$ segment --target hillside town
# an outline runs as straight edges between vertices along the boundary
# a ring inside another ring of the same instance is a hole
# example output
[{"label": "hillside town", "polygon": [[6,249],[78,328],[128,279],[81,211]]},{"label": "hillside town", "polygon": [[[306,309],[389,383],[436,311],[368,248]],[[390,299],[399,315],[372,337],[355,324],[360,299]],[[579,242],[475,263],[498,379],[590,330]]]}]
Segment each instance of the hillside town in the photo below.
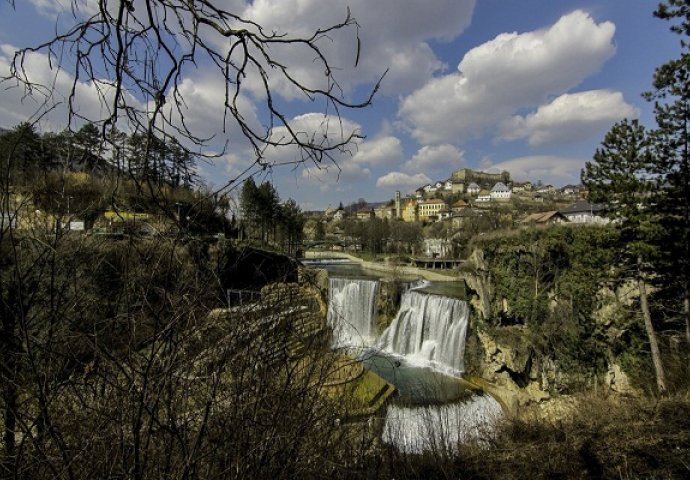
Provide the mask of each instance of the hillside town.
[{"label": "hillside town", "polygon": [[[414,238],[404,243],[403,251],[417,255],[433,257],[446,257],[458,250],[452,246],[473,235],[501,229],[511,229],[554,224],[605,224],[610,221],[604,214],[604,206],[588,202],[588,190],[581,185],[567,185],[560,187],[538,181],[513,181],[509,171],[490,173],[464,168],[455,171],[445,180],[421,186],[405,197],[398,190],[392,200],[371,204],[362,199],[352,204],[309,213],[305,231],[306,237],[330,249],[366,249],[366,233],[378,229],[371,225],[365,229],[362,222],[381,223],[382,236],[395,223],[401,222],[416,230],[419,246],[415,247]],[[393,234],[376,244],[390,247],[392,243],[396,252],[400,252],[400,243]]]}]

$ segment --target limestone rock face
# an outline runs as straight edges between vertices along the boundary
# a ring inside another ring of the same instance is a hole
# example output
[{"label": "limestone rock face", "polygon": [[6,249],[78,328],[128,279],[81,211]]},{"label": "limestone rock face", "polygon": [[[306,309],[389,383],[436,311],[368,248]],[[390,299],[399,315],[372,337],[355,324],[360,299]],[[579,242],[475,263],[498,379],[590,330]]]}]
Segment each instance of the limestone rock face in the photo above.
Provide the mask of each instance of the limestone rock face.
[{"label": "limestone rock face", "polygon": [[623,371],[619,365],[614,363],[609,365],[609,368],[606,377],[606,383],[611,390],[622,395],[633,396],[638,396],[639,392],[633,387],[627,374]]},{"label": "limestone rock face", "polygon": [[519,345],[504,343],[499,343],[493,338],[483,332],[477,332],[485,351],[485,360],[487,365],[492,365],[496,367],[495,371],[508,371],[518,375],[521,375],[529,372],[529,363],[531,359],[531,355],[529,346],[523,344]]},{"label": "limestone rock face", "polygon": [[534,360],[533,350],[526,338],[523,326],[506,327],[506,335],[502,335],[501,338],[493,337],[485,332],[477,332],[480,344],[484,353],[483,364],[479,373],[481,377],[491,383],[497,396],[502,396],[505,404],[515,403],[519,407],[535,403],[539,403],[551,397],[547,390],[549,383],[543,382],[538,368]]},{"label": "limestone rock face", "polygon": [[376,318],[377,332],[379,335],[391,324],[397,313],[399,308],[403,286],[399,280],[384,279],[380,281],[376,299]]},{"label": "limestone rock face", "polygon": [[593,312],[592,316],[595,321],[607,328],[615,324],[625,314],[624,310],[631,307],[636,300],[638,295],[637,285],[634,282],[630,281],[620,285],[615,289],[610,286],[603,286],[597,293],[597,298],[598,308]]},{"label": "limestone rock face", "polygon": [[[475,311],[466,349],[468,376],[477,376],[487,381],[499,396],[503,395],[505,404],[513,402],[520,407],[530,405],[536,408],[557,398],[601,385],[602,376],[597,367],[601,363],[580,365],[573,362],[588,360],[570,354],[578,345],[552,343],[547,333],[531,325],[507,325],[503,320],[511,315],[511,302],[499,295],[493,283],[492,268],[481,250],[476,249],[471,254],[461,273],[470,291],[469,302]],[[631,322],[630,312],[638,301],[638,289],[634,283],[614,281],[601,285],[596,295],[596,301],[587,321],[587,327],[597,333],[598,352],[608,356],[609,370],[603,380],[611,392],[624,396],[638,394],[615,357],[619,342],[624,341]],[[575,299],[562,297],[555,290],[547,292],[550,318],[559,329],[559,311],[569,312]],[[567,337],[565,341],[574,342],[578,339]],[[564,323],[562,328],[570,328],[574,325]],[[563,322],[572,321],[568,316]]]},{"label": "limestone rock face", "polygon": [[495,295],[494,288],[491,281],[487,264],[484,258],[483,250],[474,250],[467,263],[469,270],[465,272],[461,275],[464,279],[469,289],[474,292],[469,301],[473,308],[480,313],[484,319],[489,319],[492,314],[492,310],[491,306]]}]

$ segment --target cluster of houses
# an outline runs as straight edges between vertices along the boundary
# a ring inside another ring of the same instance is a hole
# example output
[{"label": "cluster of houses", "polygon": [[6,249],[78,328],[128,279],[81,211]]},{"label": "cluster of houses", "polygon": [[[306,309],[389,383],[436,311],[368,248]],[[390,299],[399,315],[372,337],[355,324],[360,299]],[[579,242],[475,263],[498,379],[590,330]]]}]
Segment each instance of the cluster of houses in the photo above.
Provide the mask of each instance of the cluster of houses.
[{"label": "cluster of houses", "polygon": [[[412,194],[403,199],[398,191],[394,200],[382,205],[362,208],[349,214],[363,221],[370,218],[397,219],[407,222],[419,221],[424,222],[458,219],[481,215],[471,207],[481,207],[500,202],[508,202],[515,197],[537,201],[543,201],[545,197],[554,197],[558,195],[560,199],[577,200],[583,193],[580,186],[568,185],[558,190],[551,185],[534,184],[530,182],[512,182],[509,172],[489,173],[465,169],[461,169],[452,173],[450,178],[420,187]],[[325,212],[327,217],[338,222],[348,215],[342,207],[336,210],[330,209]]]},{"label": "cluster of houses", "polygon": [[414,197],[420,200],[427,198],[432,195],[444,197],[449,194],[464,193],[473,198],[480,203],[509,200],[515,195],[520,196],[525,195],[551,195],[560,194],[564,196],[577,196],[583,193],[582,186],[568,185],[559,189],[550,184],[544,185],[535,185],[530,182],[509,182],[498,181],[490,185],[481,185],[475,182],[470,182],[469,184],[455,183],[450,179],[443,182],[438,182],[426,185],[416,190]]},{"label": "cluster of houses", "polygon": [[521,224],[544,224],[563,223],[588,224],[598,224],[602,225],[610,222],[609,218],[605,216],[605,209],[603,205],[590,203],[584,200],[581,200],[566,208],[560,210],[534,213],[529,215],[522,220]]},{"label": "cluster of houses", "polygon": [[[397,219],[408,222],[419,221],[441,221],[451,219],[460,226],[465,221],[473,217],[482,216],[482,209],[473,209],[469,203],[461,199],[449,206],[444,200],[434,198],[426,200],[407,199],[401,202],[398,191],[395,202],[373,208],[363,208],[354,213],[354,217],[360,220],[367,220],[372,218],[389,219]],[[521,220],[521,224],[535,224],[540,225],[556,223],[599,224],[607,224],[609,220],[604,213],[604,207],[599,204],[593,204],[584,200],[580,200],[564,209],[532,213]],[[342,208],[335,210],[329,210],[325,212],[327,217],[335,221],[343,220],[349,214]]]},{"label": "cluster of houses", "polygon": [[[521,220],[520,224],[526,226],[530,225],[535,226],[555,224],[590,224],[601,225],[608,224],[611,220],[605,216],[605,210],[603,205],[597,204],[592,204],[584,200],[581,200],[568,207],[560,210],[540,212],[530,214]],[[442,239],[432,238],[423,240],[422,256],[432,258],[445,258],[449,257],[452,250],[452,243],[450,239]]]}]

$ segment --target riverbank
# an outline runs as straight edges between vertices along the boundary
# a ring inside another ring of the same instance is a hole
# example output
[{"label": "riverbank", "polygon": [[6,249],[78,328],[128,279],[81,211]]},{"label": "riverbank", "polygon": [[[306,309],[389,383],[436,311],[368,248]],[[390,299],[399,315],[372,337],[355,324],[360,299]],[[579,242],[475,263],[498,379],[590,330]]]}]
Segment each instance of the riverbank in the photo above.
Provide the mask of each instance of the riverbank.
[{"label": "riverbank", "polygon": [[454,272],[442,273],[437,270],[433,271],[411,266],[382,263],[370,262],[350,254],[343,252],[319,251],[305,251],[304,258],[310,260],[328,258],[335,258],[346,259],[361,266],[364,269],[376,272],[382,272],[403,277],[405,276],[418,277],[431,281],[440,282],[454,282],[462,279]]}]

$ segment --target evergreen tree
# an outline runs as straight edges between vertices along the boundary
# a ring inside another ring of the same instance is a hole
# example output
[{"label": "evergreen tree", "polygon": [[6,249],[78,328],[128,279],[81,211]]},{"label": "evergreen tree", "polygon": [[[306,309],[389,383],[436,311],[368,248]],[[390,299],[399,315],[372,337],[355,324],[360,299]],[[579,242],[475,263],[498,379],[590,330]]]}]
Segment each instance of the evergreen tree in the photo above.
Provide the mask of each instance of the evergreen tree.
[{"label": "evergreen tree", "polygon": [[645,284],[645,279],[659,255],[658,240],[660,236],[659,216],[656,211],[652,194],[656,184],[654,174],[656,167],[651,151],[651,141],[644,128],[637,120],[629,121],[625,120],[614,125],[606,135],[601,147],[595,151],[593,162],[587,162],[581,176],[583,184],[589,188],[591,201],[606,204],[608,215],[620,231],[619,257],[618,262],[623,276],[635,279],[639,291],[640,306],[649,340],[659,394],[666,393],[667,386],[656,334],[652,321]]},{"label": "evergreen tree", "polygon": [[283,235],[283,242],[285,246],[284,250],[290,254],[296,254],[298,242],[301,242],[303,235],[303,229],[305,221],[301,210],[296,201],[292,199],[288,199],[280,208],[280,218],[281,220],[280,229]]},{"label": "evergreen tree", "polygon": [[111,163],[115,168],[115,173],[117,174],[126,170],[126,151],[127,135],[115,127],[107,132],[107,140],[110,145],[111,157]]},{"label": "evergreen tree", "polygon": [[667,282],[669,287],[679,287],[683,301],[682,308],[685,326],[686,341],[690,346],[690,228],[690,137],[690,45],[686,39],[690,34],[690,1],[671,0],[658,6],[655,16],[668,21],[681,20],[671,26],[671,31],[681,35],[681,56],[662,65],[656,69],[653,81],[654,91],[645,94],[647,99],[654,102],[656,119],[658,127],[655,133],[655,153],[658,158],[657,173],[662,181],[658,203],[658,209],[664,213],[666,238],[664,243],[668,258]]},{"label": "evergreen tree", "polygon": [[93,123],[86,123],[76,133],[73,138],[76,145],[79,156],[77,160],[80,168],[85,170],[91,172],[97,167],[101,159],[103,151],[101,137],[101,133]]},{"label": "evergreen tree", "polygon": [[181,145],[176,138],[171,137],[166,145],[166,156],[168,174],[169,180],[172,185],[177,186],[191,187],[192,185],[196,184],[198,179],[194,169],[195,163],[195,157],[189,150]]},{"label": "evergreen tree", "polygon": [[2,136],[3,162],[7,162],[3,165],[3,170],[7,169],[16,184],[29,181],[36,173],[40,169],[46,169],[45,161],[44,146],[41,138],[31,123],[23,122]]},{"label": "evergreen tree", "polygon": [[258,200],[258,189],[253,178],[249,177],[244,183],[240,195],[240,206],[242,214],[242,227],[250,239],[259,217]]},{"label": "evergreen tree", "polygon": [[275,239],[276,234],[276,230],[279,220],[280,211],[279,206],[280,199],[278,194],[274,187],[271,183],[266,181],[261,184],[258,188],[258,196],[257,196],[260,219],[262,244],[267,244],[271,238]]}]

